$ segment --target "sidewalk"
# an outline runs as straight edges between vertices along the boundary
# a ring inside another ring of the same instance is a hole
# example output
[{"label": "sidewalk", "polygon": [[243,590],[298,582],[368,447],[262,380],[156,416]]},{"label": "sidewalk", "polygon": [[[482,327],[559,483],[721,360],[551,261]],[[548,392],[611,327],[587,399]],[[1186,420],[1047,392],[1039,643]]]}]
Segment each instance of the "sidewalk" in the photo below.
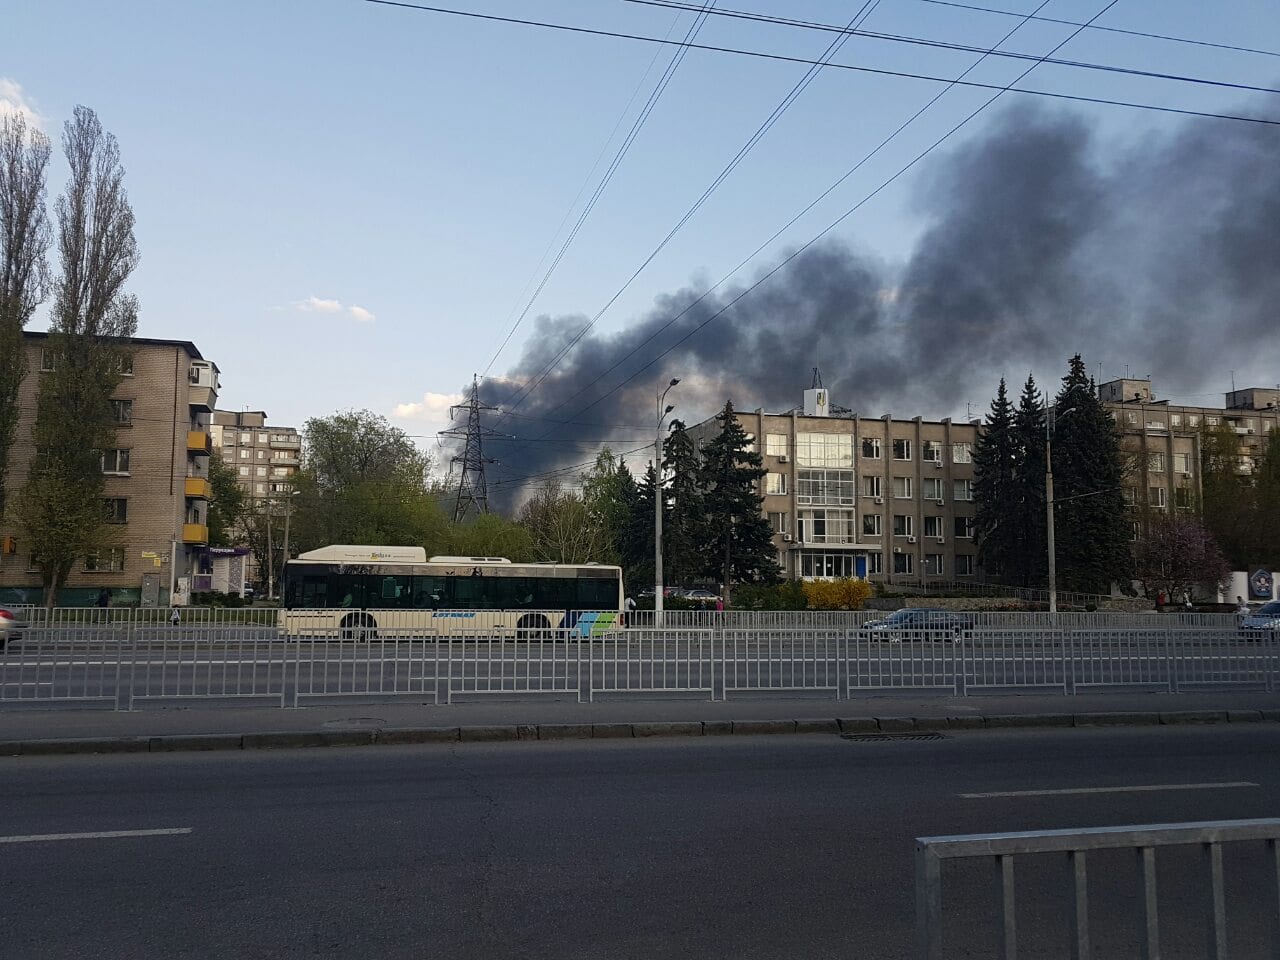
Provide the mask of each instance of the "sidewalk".
[{"label": "sidewalk", "polygon": [[421,742],[776,733],[867,733],[1022,727],[1280,721],[1280,696],[1274,694],[1221,692],[1192,694],[1116,693],[1068,696],[1042,694],[966,697],[755,698],[716,702],[699,699],[615,699],[582,704],[572,700],[483,698],[440,705],[405,702],[350,702],[286,710],[277,707],[201,704],[123,712],[76,709],[8,709],[0,713],[0,755],[360,745]]}]

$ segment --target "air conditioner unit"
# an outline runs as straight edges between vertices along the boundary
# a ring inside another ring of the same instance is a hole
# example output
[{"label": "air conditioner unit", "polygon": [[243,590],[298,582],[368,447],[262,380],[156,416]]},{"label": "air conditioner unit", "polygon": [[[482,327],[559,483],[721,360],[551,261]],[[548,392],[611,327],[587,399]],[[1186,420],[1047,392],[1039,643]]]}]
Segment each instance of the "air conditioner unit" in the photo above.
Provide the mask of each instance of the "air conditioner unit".
[{"label": "air conditioner unit", "polygon": [[793,538],[791,533],[782,533],[782,540],[785,542],[791,542]]},{"label": "air conditioner unit", "polygon": [[915,536],[909,536],[906,538],[908,543],[913,544],[917,541]]},{"label": "air conditioner unit", "polygon": [[785,463],[789,462],[789,458],[787,454],[783,453],[778,456],[778,463]]},{"label": "air conditioner unit", "polygon": [[942,498],[937,498],[935,502],[938,506],[944,505],[944,499]]},{"label": "air conditioner unit", "polygon": [[938,536],[936,541],[940,544],[944,544],[945,542],[945,536]]},{"label": "air conditioner unit", "polygon": [[899,547],[894,547],[892,551],[896,554],[900,554],[903,550]]},{"label": "air conditioner unit", "polygon": [[876,496],[873,501],[877,504],[883,504],[884,500],[882,496]]},{"label": "air conditioner unit", "polygon": [[938,460],[933,462],[936,469],[940,469],[944,466],[941,460]]},{"label": "air conditioner unit", "polygon": [[1247,428],[1246,432],[1248,436],[1249,435],[1253,435],[1255,433],[1254,428]]}]

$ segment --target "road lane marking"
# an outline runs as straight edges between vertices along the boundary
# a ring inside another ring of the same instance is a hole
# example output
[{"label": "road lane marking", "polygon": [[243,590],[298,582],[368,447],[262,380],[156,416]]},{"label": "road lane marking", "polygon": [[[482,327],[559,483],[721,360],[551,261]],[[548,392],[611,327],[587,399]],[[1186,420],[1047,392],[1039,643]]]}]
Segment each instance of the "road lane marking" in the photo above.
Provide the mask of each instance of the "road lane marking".
[{"label": "road lane marking", "polygon": [[88,832],[55,834],[0,836],[0,843],[25,843],[93,839],[107,839],[141,837],[181,835],[193,833],[193,828],[185,827],[183,828],[165,828],[134,830]]},{"label": "road lane marking", "polygon": [[1140,792],[1153,792],[1187,790],[1212,789],[1247,788],[1258,787],[1257,783],[1246,781],[1231,782],[1166,784],[1054,789],[1040,790],[963,793],[958,796],[967,799],[1052,796]]}]

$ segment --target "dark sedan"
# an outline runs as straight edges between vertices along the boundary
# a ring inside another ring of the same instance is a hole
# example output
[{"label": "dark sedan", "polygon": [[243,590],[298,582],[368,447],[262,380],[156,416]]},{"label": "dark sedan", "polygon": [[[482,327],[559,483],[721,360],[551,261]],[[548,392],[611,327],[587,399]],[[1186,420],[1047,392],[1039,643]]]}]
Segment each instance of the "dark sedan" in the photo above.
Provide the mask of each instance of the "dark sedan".
[{"label": "dark sedan", "polygon": [[973,623],[970,616],[936,608],[903,608],[884,618],[870,621],[862,625],[861,634],[864,639],[898,642],[904,640],[952,641],[959,642],[971,634]]}]

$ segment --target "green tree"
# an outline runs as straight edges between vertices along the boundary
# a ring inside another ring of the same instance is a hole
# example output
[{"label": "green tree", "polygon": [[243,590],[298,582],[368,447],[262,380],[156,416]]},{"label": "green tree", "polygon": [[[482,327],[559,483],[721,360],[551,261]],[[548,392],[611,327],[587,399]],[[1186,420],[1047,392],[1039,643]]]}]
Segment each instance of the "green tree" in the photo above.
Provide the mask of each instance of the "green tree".
[{"label": "green tree", "polygon": [[674,419],[663,445],[663,471],[671,479],[665,487],[667,511],[663,526],[663,549],[664,579],[670,584],[689,584],[706,569],[706,562],[701,548],[706,539],[706,528],[704,496],[700,484],[700,464],[696,447],[683,422]]},{"label": "green tree", "polygon": [[592,469],[580,477],[583,500],[592,523],[602,530],[604,542],[600,551],[600,562],[623,564],[628,550],[627,538],[630,532],[633,511],[636,505],[637,490],[634,478],[623,461],[606,448],[598,456]]},{"label": "green tree", "polygon": [[[1204,523],[1236,570],[1248,570],[1259,558],[1259,527],[1269,522],[1260,515],[1260,495],[1266,499],[1273,486],[1270,478],[1276,471],[1274,464],[1280,453],[1273,443],[1269,443],[1257,485],[1245,469],[1239,438],[1228,423],[1212,427],[1205,425],[1201,434],[1201,459],[1202,509]],[[1262,473],[1269,478],[1261,482]]]},{"label": "green tree", "polygon": [[699,477],[705,511],[706,573],[722,582],[726,602],[734,582],[772,582],[778,578],[778,568],[770,525],[761,512],[763,498],[757,489],[766,472],[759,453],[753,451],[731,403],[727,402],[717,419],[721,430],[704,448]]},{"label": "green tree", "polygon": [[245,494],[238,482],[235,469],[227,464],[218,456],[211,456],[209,460],[209,479],[212,490],[212,498],[209,504],[208,513],[209,545],[219,547],[234,546],[241,535],[240,527],[245,508]]},{"label": "green tree", "polygon": [[1062,586],[1084,592],[1109,592],[1113,583],[1128,581],[1131,570],[1130,523],[1123,497],[1124,460],[1118,431],[1114,419],[1101,402],[1079,354],[1072,357],[1053,407],[1055,422],[1052,427],[1057,570]]},{"label": "green tree", "polygon": [[1019,548],[1012,552],[1013,564],[1009,569],[1010,579],[1018,585],[1029,587],[1044,586],[1047,575],[1045,496],[1045,416],[1042,399],[1033,376],[1027,376],[1013,420],[1012,437],[1016,456],[1013,472],[1012,498],[1003,521],[1018,531],[1020,542]]},{"label": "green tree", "polygon": [[[647,467],[641,481],[636,487],[629,518],[626,536],[621,548],[625,579],[630,591],[652,590],[655,585],[655,532],[654,525],[656,473],[651,462]],[[668,518],[664,509],[664,523]]]},{"label": "green tree", "polygon": [[21,114],[0,116],[0,519],[5,515],[9,456],[15,437],[18,419],[18,392],[26,373],[23,329],[47,293],[46,252],[51,238],[45,203],[45,176],[51,148],[48,139],[37,130],[29,130]]},{"label": "green tree", "polygon": [[601,562],[609,547],[608,532],[593,514],[581,495],[563,488],[559,481],[549,479],[521,509],[519,523],[529,534],[535,559],[544,562],[575,564]]},{"label": "green tree", "polygon": [[[460,523],[448,523],[446,532],[448,549],[440,550],[440,553],[458,556],[486,556],[503,557],[516,562],[529,562],[535,560],[535,550],[528,531],[518,523],[494,513],[488,513]],[[432,555],[434,551],[428,549],[428,556]]]},{"label": "green tree", "polygon": [[52,369],[41,374],[33,438],[37,453],[18,503],[18,523],[30,541],[49,608],[75,562],[110,542],[102,507],[103,457],[115,447],[116,428],[111,399],[128,356],[127,342],[136,330],[137,300],[124,292],[124,284],[138,263],[133,214],[123,186],[123,171],[115,138],[105,132],[93,111],[78,105],[64,128],[63,145],[71,176],[56,205],[60,274],[55,284],[47,360]]},{"label": "green tree", "polygon": [[1008,397],[1006,381],[1002,378],[974,450],[973,459],[975,472],[976,528],[979,561],[985,574],[1003,581],[1020,569],[1023,533],[1010,518],[1019,497],[1015,477],[1019,461],[1019,452],[1014,435],[1014,410]]},{"label": "green tree", "polygon": [[1273,429],[1268,432],[1265,446],[1257,462],[1254,477],[1253,501],[1256,509],[1255,534],[1255,552],[1248,564],[1237,568],[1249,570],[1261,566],[1273,570],[1280,569],[1280,430]]}]

